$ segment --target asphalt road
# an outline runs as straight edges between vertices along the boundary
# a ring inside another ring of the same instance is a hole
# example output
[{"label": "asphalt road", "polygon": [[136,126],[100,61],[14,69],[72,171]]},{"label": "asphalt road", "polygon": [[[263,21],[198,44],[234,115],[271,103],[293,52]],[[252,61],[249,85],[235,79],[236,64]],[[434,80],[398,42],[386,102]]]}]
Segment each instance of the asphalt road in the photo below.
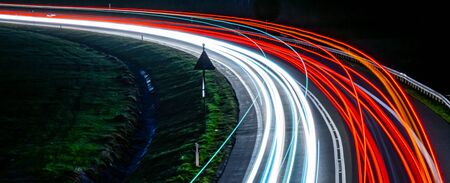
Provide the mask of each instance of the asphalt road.
[{"label": "asphalt road", "polygon": [[[40,19],[32,20],[6,20],[12,23],[23,23],[41,26],[50,26],[68,29],[73,29],[104,33],[141,39],[173,47],[197,56],[201,53],[202,43],[206,43],[208,53],[217,68],[231,83],[236,93],[239,102],[241,126],[236,133],[236,140],[225,169],[219,182],[266,181],[286,181],[299,182],[303,180],[313,180],[319,182],[353,182],[356,175],[351,136],[342,118],[324,95],[314,86],[310,83],[308,87],[308,94],[304,96],[305,77],[294,68],[282,61],[272,58],[263,58],[251,53],[258,51],[245,49],[223,42],[217,41],[204,37],[160,30],[154,32],[144,29],[130,31],[125,27],[116,27],[100,24],[78,24],[74,22],[40,21]],[[444,177],[449,175],[449,158],[445,155],[449,150],[450,125],[427,108],[422,104],[415,102],[416,107],[434,146],[436,150],[437,157],[442,167]],[[375,122],[365,114],[368,126],[375,135],[375,141],[381,144],[385,140]],[[388,145],[384,145],[380,149],[388,158],[393,149]],[[396,176],[397,170],[389,169],[390,176]],[[393,181],[404,181],[401,177]],[[398,163],[389,160],[388,163]],[[6,17],[1,18],[4,23]],[[361,88],[367,87],[361,84]],[[393,155],[391,159],[397,158]]]},{"label": "asphalt road", "polygon": [[[244,178],[248,180],[251,175],[254,179],[261,176],[271,179],[278,179],[279,176],[277,172],[282,172],[281,169],[290,170],[296,172],[301,170],[297,164],[291,163],[292,167],[284,168],[289,164],[281,165],[283,157],[289,154],[284,154],[289,146],[283,144],[289,142],[293,139],[297,140],[302,133],[302,129],[291,129],[297,126],[283,122],[293,120],[291,114],[295,115],[299,112],[294,107],[293,98],[298,98],[303,96],[292,96],[288,89],[278,90],[278,88],[286,88],[286,84],[280,81],[272,71],[273,80],[278,81],[270,83],[270,76],[257,66],[245,65],[239,65],[240,61],[231,57],[224,57],[224,53],[214,53],[214,51],[207,49],[210,57],[214,60],[216,65],[221,65],[233,71],[235,75],[245,87],[247,91],[247,96],[244,91],[237,93],[240,105],[252,103],[255,111],[256,121],[250,119],[255,118],[249,115],[248,119],[257,124],[256,137],[255,141],[250,140],[246,143],[242,143],[246,148],[246,152],[252,152],[250,162],[244,166],[238,167],[247,167]],[[199,54],[201,50],[201,44],[183,43],[179,40],[158,36],[145,35],[144,40],[171,46],[193,54]],[[125,31],[111,31],[105,28],[100,29],[91,27],[71,25],[72,26],[64,25],[63,28],[79,29],[130,37],[141,38],[141,36]],[[298,162],[303,162],[303,156],[297,156],[305,152],[292,150],[291,156]],[[302,146],[304,141],[298,140],[295,144],[289,143],[293,146]],[[297,175],[293,175],[291,180],[296,181],[300,180],[301,176]],[[33,25],[56,25],[49,22],[42,24],[34,22]],[[290,108],[289,110],[294,112],[284,114],[283,107]],[[242,134],[240,131],[235,144],[241,143],[240,139]],[[267,167],[276,168],[276,171],[272,171],[266,170]],[[249,168],[248,165],[254,165],[256,161],[260,165]],[[233,167],[233,161],[230,161],[227,167]],[[253,151],[249,151],[248,147],[253,147]],[[296,116],[295,125],[298,120],[299,116]],[[230,78],[224,71],[223,73],[229,78]],[[278,161],[273,165],[272,163],[276,160]],[[224,175],[228,174],[226,169]],[[243,102],[241,98],[246,98]],[[241,109],[241,111],[246,111],[246,109]],[[247,133],[254,136],[253,133]],[[225,176],[229,178],[234,176]],[[276,172],[274,176],[272,172]],[[315,179],[315,171],[313,175]],[[21,21],[15,21],[16,23]]]}]

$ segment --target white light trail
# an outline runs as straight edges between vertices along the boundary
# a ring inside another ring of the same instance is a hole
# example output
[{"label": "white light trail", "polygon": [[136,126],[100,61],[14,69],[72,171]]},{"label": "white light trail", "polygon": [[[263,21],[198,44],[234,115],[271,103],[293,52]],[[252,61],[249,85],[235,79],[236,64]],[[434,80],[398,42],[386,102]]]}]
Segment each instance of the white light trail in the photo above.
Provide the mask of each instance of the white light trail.
[{"label": "white light trail", "polygon": [[[197,35],[182,32],[150,27],[139,26],[115,23],[81,20],[10,15],[0,15],[0,20],[50,24],[58,25],[79,27],[93,31],[96,29],[101,32],[108,30],[131,32],[159,37],[199,47],[204,43],[208,46],[208,50],[212,51],[226,58],[229,61],[223,61],[219,59],[213,59],[230,68],[236,65],[243,69],[250,78],[253,85],[258,93],[252,96],[260,96],[260,101],[259,106],[263,111],[263,119],[264,128],[263,135],[254,164],[249,166],[246,182],[254,182],[259,171],[268,173],[261,178],[261,182],[277,182],[281,180],[290,181],[293,170],[293,166],[296,159],[295,155],[297,150],[297,123],[300,122],[304,128],[305,154],[305,173],[302,177],[302,182],[316,182],[317,162],[317,141],[314,121],[310,107],[302,90],[293,77],[281,67],[274,62],[254,51],[225,42]],[[286,170],[282,172],[281,166],[285,151],[286,131],[285,116],[289,114],[292,118],[295,126],[291,135],[295,141],[291,150]],[[284,106],[290,106],[291,110],[287,114]],[[263,161],[266,161],[266,166],[261,166]],[[300,174],[301,170],[294,172]],[[251,93],[255,91],[251,90],[247,91]]]}]

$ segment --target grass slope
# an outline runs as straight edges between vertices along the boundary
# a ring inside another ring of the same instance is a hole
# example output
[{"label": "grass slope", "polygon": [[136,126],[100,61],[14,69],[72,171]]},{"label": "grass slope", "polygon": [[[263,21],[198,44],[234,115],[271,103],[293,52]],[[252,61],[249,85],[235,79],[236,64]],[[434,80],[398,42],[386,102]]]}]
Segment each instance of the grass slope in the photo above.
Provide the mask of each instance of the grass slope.
[{"label": "grass slope", "polygon": [[[201,73],[193,70],[197,58],[171,48],[127,38],[75,31],[49,31],[43,28],[32,28],[33,31],[47,33],[87,45],[91,47],[114,56],[131,64],[144,69],[150,74],[160,100],[160,106],[158,112],[156,135],[140,168],[129,178],[128,182],[185,182],[193,178],[200,168],[194,166],[194,143],[200,142],[201,164],[205,163],[218,148],[225,138],[229,134],[236,123],[238,111],[234,94],[229,84],[224,77],[215,71],[207,72],[207,88],[209,92],[207,103],[208,114],[206,125],[203,116],[203,105],[201,101],[200,85]],[[229,145],[225,151],[219,154],[204,174],[200,178],[201,182],[210,182],[214,180],[217,169],[231,149]]]},{"label": "grass slope", "polygon": [[408,86],[405,86],[406,91],[413,97],[418,100],[424,104],[441,117],[446,121],[449,123],[450,123],[450,109],[444,105],[431,98]]},{"label": "grass slope", "polygon": [[118,79],[122,74],[127,73],[127,68],[123,63],[109,59],[100,53],[82,45],[50,36],[0,27],[0,82],[0,180],[26,180],[43,181],[47,179],[56,180],[62,179],[67,180],[69,175],[76,170],[83,170],[90,167],[94,163],[102,163],[101,154],[110,148],[111,135],[128,125],[124,122],[110,120],[119,115],[129,115],[128,106],[135,103],[128,98],[136,94],[136,88],[129,84],[125,84]]},{"label": "grass slope", "polygon": [[[134,65],[142,68],[149,72],[160,100],[160,106],[158,114],[156,135],[140,168],[130,178],[127,182],[186,182],[194,177],[200,168],[194,167],[194,143],[199,142],[201,146],[201,164],[205,163],[219,147],[236,123],[237,117],[237,106],[233,92],[229,84],[223,76],[214,71],[207,73],[207,88],[209,92],[207,109],[209,113],[206,126],[203,116],[203,107],[200,90],[201,72],[192,70],[197,59],[191,55],[167,47],[132,39],[113,36],[71,31],[54,32],[59,36],[80,42],[113,55]],[[201,178],[201,182],[210,182],[215,179],[215,173],[227,152],[220,154]]]}]

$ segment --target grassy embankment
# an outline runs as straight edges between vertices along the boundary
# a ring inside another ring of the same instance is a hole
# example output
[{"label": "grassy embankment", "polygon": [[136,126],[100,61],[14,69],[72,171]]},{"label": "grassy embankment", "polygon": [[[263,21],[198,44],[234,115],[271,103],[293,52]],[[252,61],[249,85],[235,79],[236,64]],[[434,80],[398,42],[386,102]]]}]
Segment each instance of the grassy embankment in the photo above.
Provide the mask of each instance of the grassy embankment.
[{"label": "grassy embankment", "polygon": [[[201,164],[205,163],[218,147],[235,125],[237,114],[237,106],[233,92],[224,77],[216,72],[207,72],[208,81],[207,86],[210,93],[208,100],[208,112],[207,123],[205,127],[202,111],[202,104],[200,98],[200,72],[192,70],[197,58],[190,55],[168,48],[157,45],[126,38],[73,31],[53,31],[54,36],[63,37],[84,44],[106,53],[113,55],[134,65],[145,69],[152,77],[152,81],[160,98],[160,106],[158,114],[156,135],[150,147],[149,151],[140,168],[130,177],[129,182],[157,182],[170,181],[181,182],[189,180],[200,170],[194,166],[194,143],[198,141],[201,145]],[[201,179],[202,182],[209,182],[214,179],[216,170],[224,158],[227,152],[220,154]],[[36,31],[41,31],[48,33],[46,29],[32,29]]]},{"label": "grassy embankment", "polygon": [[[185,53],[166,47],[133,39],[89,33],[72,31],[59,31],[52,34],[82,43],[94,48],[113,55],[134,65],[144,69],[149,72],[160,100],[160,106],[158,112],[156,135],[140,168],[129,178],[128,182],[187,182],[201,169],[194,166],[194,143],[200,143],[200,163],[204,164],[219,147],[236,123],[237,117],[237,107],[233,91],[226,79],[217,72],[213,71],[207,72],[207,87],[209,94],[207,101],[208,114],[206,127],[203,117],[203,107],[200,90],[201,72],[193,70],[197,58]],[[210,182],[214,179],[217,168],[223,160],[227,152],[219,154],[214,161],[201,178],[201,182]]]},{"label": "grassy embankment", "polygon": [[427,96],[412,88],[408,86],[405,87],[405,88],[408,93],[413,97],[430,108],[432,110],[440,116],[445,120],[450,123],[450,109],[448,108],[444,105]]},{"label": "grassy embankment", "polygon": [[135,112],[128,110],[130,106],[135,106],[135,101],[129,99],[136,96],[136,88],[130,83],[122,82],[131,76],[125,64],[115,60],[111,59],[96,51],[82,45],[50,36],[8,28],[0,27],[0,158],[0,181],[26,181],[40,182],[68,180],[74,171],[87,169],[94,163],[98,164],[106,163],[103,158],[108,155],[121,156],[112,145],[116,143],[116,138],[122,134],[118,131],[131,129],[131,124],[124,121],[112,120],[119,115],[128,116]]}]

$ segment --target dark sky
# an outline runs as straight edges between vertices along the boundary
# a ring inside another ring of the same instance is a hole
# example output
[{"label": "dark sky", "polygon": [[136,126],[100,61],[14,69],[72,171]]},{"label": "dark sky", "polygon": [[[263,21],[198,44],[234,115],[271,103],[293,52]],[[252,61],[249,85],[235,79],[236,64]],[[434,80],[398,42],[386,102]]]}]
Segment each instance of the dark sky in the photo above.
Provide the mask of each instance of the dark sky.
[{"label": "dark sky", "polygon": [[450,89],[447,85],[448,74],[443,74],[447,68],[437,66],[448,62],[442,47],[438,46],[443,39],[446,32],[442,28],[444,24],[449,24],[445,18],[446,12],[445,7],[431,1],[365,0],[242,0],[117,0],[20,0],[18,1],[3,1],[10,2],[40,3],[75,5],[100,5],[105,6],[109,3],[117,7],[134,7],[212,13],[255,18],[287,24],[314,31],[348,42],[372,55],[384,64],[406,73],[429,85],[445,94],[450,94]]}]

